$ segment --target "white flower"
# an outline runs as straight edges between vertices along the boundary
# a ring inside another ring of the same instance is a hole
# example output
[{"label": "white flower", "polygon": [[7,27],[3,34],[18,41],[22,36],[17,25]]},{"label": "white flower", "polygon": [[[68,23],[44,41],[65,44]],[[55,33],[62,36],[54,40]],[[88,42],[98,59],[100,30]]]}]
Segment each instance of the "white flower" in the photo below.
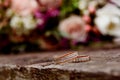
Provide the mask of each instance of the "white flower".
[{"label": "white flower", "polygon": [[85,29],[85,22],[78,16],[72,15],[74,16],[71,16],[68,18],[60,22],[59,29],[60,32],[63,37],[64,37],[78,41],[82,41],[86,40],[87,33]]},{"label": "white flower", "polygon": [[14,16],[11,21],[10,24],[12,28],[14,28],[21,27],[22,23],[22,21],[21,17],[17,16]]},{"label": "white flower", "polygon": [[28,34],[30,30],[34,29],[35,27],[36,29],[36,22],[32,16],[28,16],[22,17],[17,15],[13,17],[10,22],[10,26],[17,31],[15,32],[19,34],[18,35],[24,34]]},{"label": "white flower", "polygon": [[36,23],[32,16],[25,16],[27,17],[23,17],[22,21],[23,19],[23,23],[25,28],[26,29],[30,30],[35,28],[36,27]]},{"label": "white flower", "polygon": [[79,9],[83,10],[87,9],[88,5],[88,4],[90,0],[79,0]]},{"label": "white flower", "polygon": [[101,9],[97,11],[97,16],[95,20],[95,25],[96,23],[97,27],[102,34],[105,35],[109,35],[117,37],[120,37],[120,11],[116,6],[109,4],[106,5],[106,6]]},{"label": "white flower", "polygon": [[90,0],[79,0],[79,6],[78,4],[79,9],[83,11],[83,14],[87,14],[88,16],[89,12],[87,8],[88,8],[88,3],[89,5]]}]

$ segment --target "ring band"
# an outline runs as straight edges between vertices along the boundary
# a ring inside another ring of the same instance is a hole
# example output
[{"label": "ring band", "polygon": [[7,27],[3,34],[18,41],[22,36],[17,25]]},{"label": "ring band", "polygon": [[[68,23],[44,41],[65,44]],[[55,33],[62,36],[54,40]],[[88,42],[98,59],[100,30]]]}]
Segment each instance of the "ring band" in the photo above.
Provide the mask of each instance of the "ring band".
[{"label": "ring band", "polygon": [[65,63],[72,62],[85,62],[90,60],[90,57],[85,55],[78,55],[78,52],[69,52],[71,53],[67,53],[55,58],[54,59],[54,63],[57,64]]}]

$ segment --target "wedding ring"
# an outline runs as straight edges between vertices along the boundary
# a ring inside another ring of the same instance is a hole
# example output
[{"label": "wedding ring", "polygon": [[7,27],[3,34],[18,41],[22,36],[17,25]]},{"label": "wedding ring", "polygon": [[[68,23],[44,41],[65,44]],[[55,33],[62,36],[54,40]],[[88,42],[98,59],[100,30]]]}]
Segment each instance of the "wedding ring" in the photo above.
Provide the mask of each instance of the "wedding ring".
[{"label": "wedding ring", "polygon": [[90,57],[85,55],[79,55],[78,52],[69,52],[71,53],[67,53],[60,56],[54,58],[54,63],[57,64],[65,63],[74,62],[85,62],[90,60]]},{"label": "wedding ring", "polygon": [[68,52],[70,53],[62,54],[64,55],[54,57],[54,59],[55,61],[64,60],[74,57],[78,56],[78,52]]},{"label": "wedding ring", "polygon": [[90,57],[86,55],[80,55],[78,56],[77,56],[73,62],[85,62],[90,61]]}]

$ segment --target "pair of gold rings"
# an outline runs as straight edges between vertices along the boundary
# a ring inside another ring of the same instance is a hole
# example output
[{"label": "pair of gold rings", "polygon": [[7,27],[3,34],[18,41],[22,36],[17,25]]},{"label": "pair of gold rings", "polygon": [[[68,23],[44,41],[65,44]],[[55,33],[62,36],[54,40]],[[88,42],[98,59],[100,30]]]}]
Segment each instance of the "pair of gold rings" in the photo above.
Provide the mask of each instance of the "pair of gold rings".
[{"label": "pair of gold rings", "polygon": [[72,52],[64,54],[60,56],[54,57],[54,63],[57,64],[65,63],[74,62],[74,63],[81,62],[86,62],[90,60],[90,57],[86,55],[79,55],[77,51],[76,52]]}]

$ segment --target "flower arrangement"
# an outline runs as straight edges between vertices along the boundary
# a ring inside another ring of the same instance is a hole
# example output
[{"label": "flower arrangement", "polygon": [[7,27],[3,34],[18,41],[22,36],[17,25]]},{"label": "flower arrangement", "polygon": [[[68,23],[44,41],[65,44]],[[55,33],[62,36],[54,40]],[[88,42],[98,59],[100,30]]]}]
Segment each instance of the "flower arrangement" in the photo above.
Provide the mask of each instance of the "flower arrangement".
[{"label": "flower arrangement", "polygon": [[0,0],[0,47],[0,51],[8,52],[13,51],[17,52],[18,51],[24,51],[45,50],[54,50],[63,49],[78,48],[81,46],[87,46],[92,43],[103,42],[107,41],[110,42],[114,41],[117,37],[118,40],[120,36],[120,7],[119,0],[68,0],[70,1],[64,0],[13,0]]}]

